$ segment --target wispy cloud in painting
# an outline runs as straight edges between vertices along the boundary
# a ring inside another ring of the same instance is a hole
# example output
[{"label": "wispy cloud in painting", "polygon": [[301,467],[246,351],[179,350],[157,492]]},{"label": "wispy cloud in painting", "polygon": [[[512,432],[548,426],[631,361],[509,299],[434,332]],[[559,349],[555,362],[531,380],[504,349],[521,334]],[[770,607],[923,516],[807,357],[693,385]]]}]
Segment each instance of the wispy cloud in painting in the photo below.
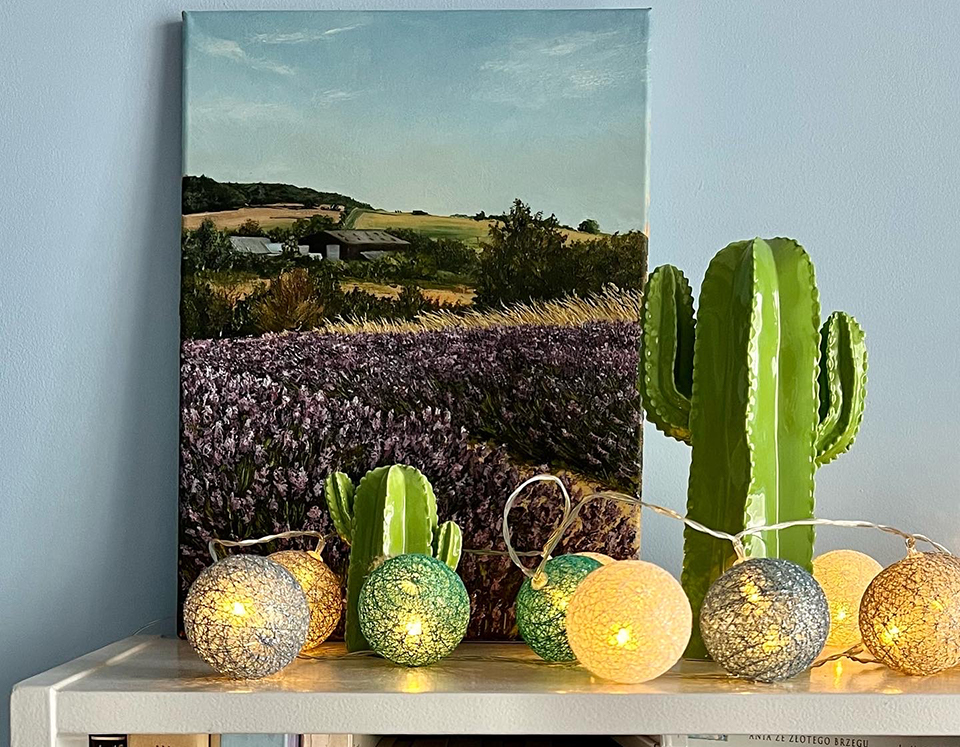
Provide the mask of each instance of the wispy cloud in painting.
[{"label": "wispy cloud in painting", "polygon": [[351,100],[359,96],[361,92],[338,89],[330,89],[328,90],[320,91],[313,95],[312,100],[315,105],[325,107],[340,102]]},{"label": "wispy cloud in painting", "polygon": [[301,113],[288,105],[276,102],[256,101],[222,96],[192,104],[187,115],[197,121],[213,123],[220,122],[239,124],[255,124],[259,122],[295,122],[302,119]]},{"label": "wispy cloud in painting", "polygon": [[263,44],[300,44],[328,39],[333,36],[360,28],[361,23],[345,26],[313,31],[304,30],[286,33],[261,33],[253,36],[251,40]]},{"label": "wispy cloud in painting", "polygon": [[254,69],[275,73],[281,75],[294,75],[296,71],[291,67],[266,58],[249,54],[239,43],[233,40],[207,36],[202,36],[196,40],[198,49],[209,56],[227,59]]},{"label": "wispy cloud in painting", "polygon": [[481,82],[475,94],[479,99],[526,108],[539,108],[556,102],[558,98],[583,98],[604,89],[616,86],[641,73],[630,58],[633,48],[624,34],[616,30],[599,32],[580,31],[548,39],[514,38],[499,55],[481,65]]}]

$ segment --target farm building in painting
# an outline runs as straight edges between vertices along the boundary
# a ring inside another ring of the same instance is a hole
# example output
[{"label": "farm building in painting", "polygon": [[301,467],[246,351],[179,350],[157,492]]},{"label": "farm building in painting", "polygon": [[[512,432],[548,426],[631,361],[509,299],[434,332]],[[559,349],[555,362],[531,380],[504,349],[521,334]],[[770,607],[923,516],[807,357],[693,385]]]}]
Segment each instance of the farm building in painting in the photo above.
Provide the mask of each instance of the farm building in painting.
[{"label": "farm building in painting", "polygon": [[[283,252],[283,244],[276,242],[271,242],[269,238],[261,237],[231,236],[229,240],[232,248],[234,252],[266,256],[280,256]],[[299,254],[308,254],[309,250],[308,246],[304,245],[298,245]]]},{"label": "farm building in painting", "polygon": [[406,249],[411,245],[407,242],[381,230],[345,230],[321,231],[304,237],[300,240],[308,246],[311,255],[322,255],[324,259],[343,260],[375,259],[387,253]]}]

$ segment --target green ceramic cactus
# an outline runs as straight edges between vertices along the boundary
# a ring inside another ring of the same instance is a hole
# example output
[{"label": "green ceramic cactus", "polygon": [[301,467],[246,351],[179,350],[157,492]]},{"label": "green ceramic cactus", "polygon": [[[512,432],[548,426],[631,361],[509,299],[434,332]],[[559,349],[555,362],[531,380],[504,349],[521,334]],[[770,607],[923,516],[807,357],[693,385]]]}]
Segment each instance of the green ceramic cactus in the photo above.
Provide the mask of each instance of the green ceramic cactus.
[{"label": "green ceramic cactus", "polygon": [[[851,447],[863,415],[867,362],[863,331],[855,320],[843,312],[833,312],[820,329],[820,310],[813,265],[805,250],[792,239],[757,239],[732,244],[715,255],[704,277],[696,320],[690,286],[679,269],[668,265],[657,268],[648,279],[644,296],[640,388],[648,419],[662,432],[693,447],[686,515],[708,526],[734,534],[752,526],[813,517],[815,470]],[[734,561],[730,543],[687,529],[685,535],[682,582],[697,616],[707,588]],[[787,558],[808,569],[812,566],[813,528],[795,527],[746,539],[747,555]],[[707,655],[696,629],[686,654],[693,658]]]},{"label": "green ceramic cactus", "polygon": [[339,472],[331,474],[325,482],[328,509],[338,533],[351,547],[347,583],[347,607],[345,625],[345,638],[348,651],[364,650],[369,647],[360,629],[357,608],[361,588],[369,573],[386,558],[409,553],[420,553],[436,557],[455,571],[459,561],[462,543],[460,528],[452,520],[438,526],[436,500],[432,487],[426,477],[414,467],[394,465],[376,468],[367,473],[355,488],[348,476]]}]

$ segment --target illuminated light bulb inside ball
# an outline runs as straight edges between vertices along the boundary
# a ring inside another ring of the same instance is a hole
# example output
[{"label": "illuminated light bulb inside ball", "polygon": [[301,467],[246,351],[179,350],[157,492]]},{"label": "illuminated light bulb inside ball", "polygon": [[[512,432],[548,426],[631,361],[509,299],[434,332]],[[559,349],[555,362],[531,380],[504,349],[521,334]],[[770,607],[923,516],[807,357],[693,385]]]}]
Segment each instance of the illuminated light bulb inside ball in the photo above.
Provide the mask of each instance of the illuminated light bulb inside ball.
[{"label": "illuminated light bulb inside ball", "polygon": [[288,550],[272,553],[269,558],[285,567],[297,580],[304,592],[309,606],[311,615],[309,631],[301,653],[308,654],[316,652],[318,648],[335,630],[342,614],[343,596],[339,579],[323,561],[319,553]]},{"label": "illuminated light bulb inside ball", "polygon": [[385,560],[370,573],[362,587],[358,603],[359,625],[372,650],[395,663],[411,666],[421,666],[435,662],[451,653],[464,637],[469,620],[470,605],[468,593],[458,575],[441,561],[430,556],[419,554],[405,554]]},{"label": "illuminated light bulb inside ball", "polygon": [[874,657],[892,669],[909,675],[928,675],[960,665],[960,559],[945,553],[922,553],[913,551],[905,558],[881,571],[869,585],[863,595],[859,612],[859,622],[863,643]]},{"label": "illuminated light bulb inside ball", "polygon": [[692,613],[689,602],[680,584],[665,570],[651,563],[631,560],[614,562],[589,573],[578,586],[567,608],[567,637],[571,648],[581,665],[597,676],[622,683],[639,683],[655,678],[667,671],[680,659],[691,635]]},{"label": "illuminated light bulb inside ball", "polygon": [[310,624],[310,611],[304,592],[295,577],[283,566],[267,558],[247,555],[232,555],[203,570],[192,585],[184,602],[184,628],[188,640],[199,656],[218,672],[233,678],[259,678],[278,672],[297,656],[306,639]]},{"label": "illuminated light bulb inside ball", "polygon": [[736,564],[717,579],[708,590],[701,608],[700,627],[702,638],[709,654],[724,670],[733,675],[765,682],[773,682],[791,677],[808,668],[823,649],[829,631],[830,617],[826,596],[817,581],[799,565],[783,559],[754,558]]},{"label": "illuminated light bulb inside ball", "polygon": [[537,655],[548,661],[572,661],[576,658],[567,640],[566,619],[569,603],[579,584],[592,572],[602,567],[599,561],[582,554],[560,556],[547,560],[539,576],[525,581],[518,592],[515,605],[518,629],[521,636]]},{"label": "illuminated light bulb inside ball", "polygon": [[862,597],[869,584],[882,569],[881,565],[868,555],[850,550],[836,550],[821,555],[813,560],[813,575],[821,586],[826,597],[831,617],[830,631],[826,643],[826,647],[847,649],[861,642],[859,622],[859,610]]}]

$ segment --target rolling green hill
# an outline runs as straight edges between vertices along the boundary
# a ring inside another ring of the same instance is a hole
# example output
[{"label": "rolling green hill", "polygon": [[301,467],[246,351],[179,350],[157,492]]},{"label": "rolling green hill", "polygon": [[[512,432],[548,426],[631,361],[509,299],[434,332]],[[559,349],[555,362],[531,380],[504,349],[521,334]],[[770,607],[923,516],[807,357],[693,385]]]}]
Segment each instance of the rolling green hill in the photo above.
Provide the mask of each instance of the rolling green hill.
[{"label": "rolling green hill", "polygon": [[309,207],[315,207],[324,204],[342,205],[348,211],[354,208],[372,209],[371,205],[342,194],[333,192],[323,192],[310,188],[278,183],[253,182],[249,183],[219,182],[204,175],[192,176],[183,176],[182,185],[182,211],[184,215],[195,213],[231,210],[249,206],[285,204],[299,204]]}]

